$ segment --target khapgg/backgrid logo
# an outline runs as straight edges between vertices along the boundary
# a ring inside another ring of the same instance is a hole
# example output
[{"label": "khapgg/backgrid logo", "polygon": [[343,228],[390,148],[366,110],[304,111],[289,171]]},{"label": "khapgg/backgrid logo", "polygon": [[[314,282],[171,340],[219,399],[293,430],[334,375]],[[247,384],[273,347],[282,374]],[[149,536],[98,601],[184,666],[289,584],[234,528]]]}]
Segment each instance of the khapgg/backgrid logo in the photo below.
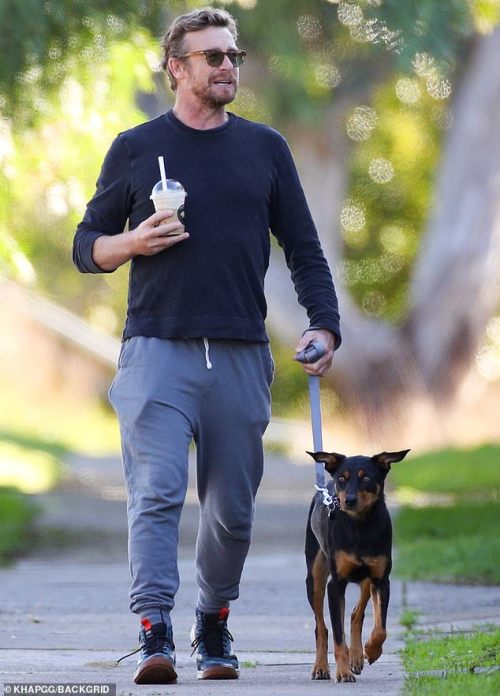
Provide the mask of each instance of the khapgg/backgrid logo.
[{"label": "khapgg/backgrid logo", "polygon": [[57,683],[53,682],[47,683],[19,683],[4,683],[4,696],[99,696],[116,696],[116,683]]}]

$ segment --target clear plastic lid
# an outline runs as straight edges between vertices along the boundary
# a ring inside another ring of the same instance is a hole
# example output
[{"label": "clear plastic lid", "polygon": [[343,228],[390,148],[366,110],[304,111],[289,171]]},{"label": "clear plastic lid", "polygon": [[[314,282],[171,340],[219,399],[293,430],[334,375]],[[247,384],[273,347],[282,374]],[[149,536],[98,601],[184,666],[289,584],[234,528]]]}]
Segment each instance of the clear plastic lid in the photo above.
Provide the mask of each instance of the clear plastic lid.
[{"label": "clear plastic lid", "polygon": [[[185,193],[183,186],[178,181],[171,179],[167,179],[166,182],[168,192]],[[155,185],[152,190],[152,195],[156,195],[161,194],[164,190],[162,186],[162,182],[160,179]]]}]

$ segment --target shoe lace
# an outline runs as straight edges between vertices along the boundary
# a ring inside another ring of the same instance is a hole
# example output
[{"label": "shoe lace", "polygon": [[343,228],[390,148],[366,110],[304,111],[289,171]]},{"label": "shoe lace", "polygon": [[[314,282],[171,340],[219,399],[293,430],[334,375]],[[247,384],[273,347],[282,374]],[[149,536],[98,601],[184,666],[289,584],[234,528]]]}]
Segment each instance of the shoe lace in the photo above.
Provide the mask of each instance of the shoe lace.
[{"label": "shoe lace", "polygon": [[116,661],[115,666],[118,666],[119,663],[129,657],[137,653],[142,649],[142,645],[138,647],[138,648],[131,652],[123,656]]},{"label": "shoe lace", "polygon": [[233,637],[228,629],[226,624],[222,622],[218,622],[217,624],[205,626],[200,633],[196,636],[191,645],[193,649],[191,656],[195,653],[200,644],[204,643],[204,648],[208,656],[219,657],[223,657],[228,641],[234,641]]},{"label": "shoe lace", "polygon": [[152,634],[146,637],[144,641],[138,648],[118,659],[115,664],[116,666],[123,660],[136,654],[143,649],[147,653],[151,653],[151,654],[164,651],[167,652],[165,643],[169,644],[166,636]]}]

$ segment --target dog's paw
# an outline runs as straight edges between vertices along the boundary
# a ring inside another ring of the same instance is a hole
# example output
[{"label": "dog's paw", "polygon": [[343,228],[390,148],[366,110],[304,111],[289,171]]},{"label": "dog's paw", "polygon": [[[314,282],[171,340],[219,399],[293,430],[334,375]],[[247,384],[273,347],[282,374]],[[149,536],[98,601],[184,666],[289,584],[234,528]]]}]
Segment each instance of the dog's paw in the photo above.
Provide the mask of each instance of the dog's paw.
[{"label": "dog's paw", "polygon": [[314,680],[328,680],[331,678],[330,673],[330,669],[328,663],[324,664],[315,664],[311,673],[311,678]]},{"label": "dog's paw", "polygon": [[336,676],[336,681],[339,683],[343,683],[356,682],[356,678],[351,670],[341,670],[337,669]]},{"label": "dog's paw", "polygon": [[370,665],[374,663],[382,654],[382,645],[370,640],[364,646],[365,655]]},{"label": "dog's paw", "polygon": [[364,663],[364,658],[363,653],[357,654],[350,648],[349,655],[349,659],[351,671],[356,675],[360,675],[363,669]]}]

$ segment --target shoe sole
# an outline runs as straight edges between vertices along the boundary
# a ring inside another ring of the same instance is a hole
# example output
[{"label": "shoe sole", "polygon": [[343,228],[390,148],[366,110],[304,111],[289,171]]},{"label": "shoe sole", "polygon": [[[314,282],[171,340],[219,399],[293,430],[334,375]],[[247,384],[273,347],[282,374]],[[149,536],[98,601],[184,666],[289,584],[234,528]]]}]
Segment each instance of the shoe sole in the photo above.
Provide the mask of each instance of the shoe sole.
[{"label": "shoe sole", "polygon": [[224,666],[214,666],[197,672],[198,679],[205,680],[220,680],[239,679],[239,671],[232,667]]},{"label": "shoe sole", "polygon": [[168,662],[165,658],[158,657],[158,658],[153,657],[148,660],[147,664],[139,666],[134,675],[134,682],[137,684],[166,684],[175,683],[177,680],[177,674],[172,664]]}]

